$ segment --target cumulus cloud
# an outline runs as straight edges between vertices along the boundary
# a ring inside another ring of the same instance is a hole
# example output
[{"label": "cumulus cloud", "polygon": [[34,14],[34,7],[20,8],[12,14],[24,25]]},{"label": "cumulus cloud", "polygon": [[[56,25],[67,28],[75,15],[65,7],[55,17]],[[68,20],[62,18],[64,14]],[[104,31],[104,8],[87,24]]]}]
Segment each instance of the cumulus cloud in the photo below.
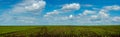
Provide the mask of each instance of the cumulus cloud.
[{"label": "cumulus cloud", "polygon": [[[11,10],[7,11],[7,10],[0,16],[1,18],[0,19],[3,19],[1,20],[0,21],[4,21],[0,23],[0,24],[7,25],[14,24],[12,25],[16,24],[14,25],[18,24],[16,25],[20,24],[18,25],[31,24],[38,24],[38,21],[39,23],[41,19],[40,18],[36,18],[38,17],[33,15],[32,14],[41,12],[44,8],[46,4],[46,2],[42,0],[23,0],[22,2],[15,4]],[[40,14],[39,13],[39,15],[40,15]]]},{"label": "cumulus cloud", "polygon": [[67,4],[63,5],[62,9],[60,9],[64,11],[68,11],[79,10],[80,8],[80,4],[78,3],[73,3],[71,4]]},{"label": "cumulus cloud", "polygon": [[105,6],[104,9],[109,10],[120,10],[120,6],[118,5],[113,5],[111,6]]},{"label": "cumulus cloud", "polygon": [[[117,5],[105,6],[101,8],[97,8],[97,11],[96,9],[92,10],[87,10],[87,9],[83,11],[83,12],[78,15],[73,15],[69,13],[70,12],[78,9],[76,8],[72,9],[74,8],[70,8],[73,6],[69,6],[67,7],[63,5],[64,6],[60,9],[58,9],[48,13],[46,13],[50,16],[50,14],[54,16],[55,16],[57,17],[49,17],[52,18],[52,22],[53,20],[58,22],[57,23],[59,23],[66,24],[64,23],[71,24],[71,23],[74,24],[72,23],[77,24],[82,24],[80,25],[85,24],[92,24],[90,25],[95,24],[97,25],[102,24],[109,24],[107,25],[111,24],[115,24],[116,23],[112,23],[112,17],[109,15],[112,15],[108,13],[111,12],[109,11],[116,10],[114,11],[119,10],[119,6]],[[63,12],[68,12],[69,14],[70,15],[68,15],[66,13]],[[63,16],[58,16],[59,15],[63,15]],[[64,13],[62,14],[60,14],[62,12]],[[59,22],[61,21],[65,21],[63,22]],[[70,3],[69,5],[71,5]],[[80,8],[79,6],[78,8]],[[66,14],[66,15],[64,15],[64,14]],[[66,8],[65,9],[65,7],[66,7]],[[117,20],[118,20],[118,19],[117,18]],[[59,20],[59,21],[58,21],[58,20]]]},{"label": "cumulus cloud", "polygon": [[[112,5],[112,6],[104,6],[103,8],[97,10],[85,10],[83,11],[84,12],[79,14],[80,16],[79,17],[81,17],[81,18],[85,19],[84,21],[90,21],[90,22],[86,22],[86,23],[92,23],[92,24],[115,24],[115,23],[112,23],[112,21],[114,20],[114,22],[116,21],[117,22],[119,21],[119,18],[118,17],[114,17],[114,19],[112,19],[112,17],[110,16],[111,14],[109,14],[110,11],[116,11],[116,10],[120,10],[119,8],[120,6],[117,5]],[[84,15],[86,15],[85,17]],[[85,18],[87,18],[86,20]],[[117,21],[116,20],[117,20]]]},{"label": "cumulus cloud", "polygon": [[107,12],[109,11],[102,9],[99,11],[99,15],[104,18],[107,17],[109,17],[109,14]]},{"label": "cumulus cloud", "polygon": [[120,22],[120,17],[113,17],[112,21],[116,22]]},{"label": "cumulus cloud", "polygon": [[41,0],[24,0],[23,2],[16,4],[12,10],[11,9],[11,13],[19,13],[28,12],[29,11],[30,12],[35,11],[33,12],[38,11],[40,11],[45,7],[46,3],[45,1]]},{"label": "cumulus cloud", "polygon": [[47,12],[47,14],[43,16],[46,16],[44,17],[54,15],[62,13],[64,14],[66,12],[75,11],[80,9],[80,4],[78,3],[70,3],[72,4],[67,4],[63,5],[61,9],[54,10],[51,12]]},{"label": "cumulus cloud", "polygon": [[93,14],[91,15],[96,14],[96,11],[89,10],[85,10],[83,13],[83,15],[86,15]]},{"label": "cumulus cloud", "polygon": [[120,10],[120,6],[116,5],[111,5],[113,6],[104,6],[99,12],[99,14],[100,16],[106,18],[104,17],[109,17],[110,14],[108,13],[112,10]]},{"label": "cumulus cloud", "polygon": [[[120,10],[120,6],[116,5],[109,6],[105,6],[102,8],[96,8],[92,10],[90,10],[86,9],[80,12],[80,14],[75,14],[74,11],[81,10],[80,7],[81,9],[81,5],[78,3],[65,4],[64,3],[60,9],[56,9],[52,11],[48,12],[43,12],[47,14],[44,15],[43,13],[43,17],[41,16],[35,16],[28,13],[32,13],[31,12],[33,13],[40,12],[45,8],[46,2],[42,0],[24,0],[23,2],[19,3],[13,7],[14,8],[10,11],[10,15],[9,13],[6,13],[1,16],[0,17],[0,22],[1,20],[0,24],[16,24],[14,25],[19,24],[32,24],[30,25],[34,24],[38,24],[43,25],[43,24],[50,25],[50,24],[52,25],[56,24],[55,25],[57,24],[62,25],[86,25],[84,24],[89,25],[93,25],[97,24],[95,25],[104,24],[115,24],[111,22],[115,22],[119,23],[120,21],[120,17],[114,17],[112,18],[109,13],[111,10]],[[93,5],[86,4],[88,5],[84,5],[86,6],[90,6],[89,7]],[[14,15],[14,13],[17,13],[17,15]],[[25,13],[26,13],[28,14],[23,14]],[[21,12],[22,14],[20,14]]]},{"label": "cumulus cloud", "polygon": [[55,10],[51,12],[49,12],[45,15],[43,16],[47,17],[53,15],[59,14],[59,11]]}]

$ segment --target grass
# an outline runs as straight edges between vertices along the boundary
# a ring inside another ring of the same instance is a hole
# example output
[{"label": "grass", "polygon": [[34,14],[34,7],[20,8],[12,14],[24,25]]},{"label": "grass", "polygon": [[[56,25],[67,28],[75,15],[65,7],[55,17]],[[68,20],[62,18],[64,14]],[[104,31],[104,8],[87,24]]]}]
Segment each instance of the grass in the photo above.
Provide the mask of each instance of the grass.
[{"label": "grass", "polygon": [[0,36],[3,37],[120,37],[120,26],[1,26],[0,29]]},{"label": "grass", "polygon": [[12,32],[16,31],[25,30],[33,28],[37,28],[35,27],[31,27],[27,26],[29,27],[25,26],[20,27],[22,26],[0,26],[0,34],[2,34]]}]

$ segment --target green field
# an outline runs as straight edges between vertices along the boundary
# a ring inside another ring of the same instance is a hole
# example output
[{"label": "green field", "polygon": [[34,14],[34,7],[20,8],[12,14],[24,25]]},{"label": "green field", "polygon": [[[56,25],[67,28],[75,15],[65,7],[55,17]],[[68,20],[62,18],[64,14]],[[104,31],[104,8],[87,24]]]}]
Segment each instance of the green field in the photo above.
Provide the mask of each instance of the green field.
[{"label": "green field", "polygon": [[0,26],[0,37],[120,37],[120,26]]}]

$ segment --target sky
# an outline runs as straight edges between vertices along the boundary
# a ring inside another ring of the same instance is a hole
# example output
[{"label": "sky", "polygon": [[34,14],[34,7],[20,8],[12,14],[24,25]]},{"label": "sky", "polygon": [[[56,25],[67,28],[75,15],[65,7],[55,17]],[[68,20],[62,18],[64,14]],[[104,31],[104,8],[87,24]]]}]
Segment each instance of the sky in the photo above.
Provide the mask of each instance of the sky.
[{"label": "sky", "polygon": [[120,0],[0,0],[0,25],[120,25],[120,4],[119,2]]}]

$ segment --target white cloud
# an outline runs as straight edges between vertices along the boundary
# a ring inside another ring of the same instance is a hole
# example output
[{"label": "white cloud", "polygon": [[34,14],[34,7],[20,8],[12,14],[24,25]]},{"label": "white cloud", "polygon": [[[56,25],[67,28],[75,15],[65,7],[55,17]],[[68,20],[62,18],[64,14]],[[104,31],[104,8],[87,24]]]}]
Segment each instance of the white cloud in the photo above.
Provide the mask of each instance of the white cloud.
[{"label": "white cloud", "polygon": [[[82,19],[87,18],[86,21],[90,21],[92,21],[87,23],[89,23],[96,24],[94,23],[99,24],[116,24],[111,22],[112,21],[111,17],[109,13],[111,10],[120,10],[119,8],[120,6],[116,5],[111,5],[113,6],[105,6],[101,9],[93,10],[94,11],[90,10],[84,10],[83,13],[81,13],[79,14],[81,18]],[[118,19],[117,17],[117,21],[120,21]],[[115,17],[114,20],[115,22]],[[85,15],[87,16],[84,16]],[[88,19],[89,19],[90,20],[88,20]]]},{"label": "white cloud", "polygon": [[120,17],[114,17],[112,20],[115,22],[120,22]]},{"label": "white cloud", "polygon": [[[58,24],[59,23],[66,24],[64,23],[71,24],[71,23],[78,24],[97,24],[95,25],[100,24],[114,24],[112,23],[111,22],[109,11],[112,10],[117,10],[113,8],[114,9],[107,9],[105,8],[106,6],[101,9],[93,10],[84,10],[82,14],[81,12],[78,16],[71,15],[70,13],[67,17],[67,15],[66,13],[62,13],[63,16],[59,16],[57,15],[61,15],[60,13],[63,12],[68,12],[72,11],[77,10],[77,9],[72,10],[74,9],[68,7],[64,8],[63,9],[64,5],[61,9],[55,10],[51,12],[47,13],[47,15],[51,16],[48,14],[54,15],[54,16],[49,18],[49,20],[51,20],[55,22],[52,24],[56,23],[56,20]],[[66,14],[66,15],[64,15],[63,14]],[[63,21],[65,22],[60,22]],[[71,11],[69,11],[69,10],[70,10]],[[80,16],[79,17],[79,15],[80,15]],[[85,16],[84,17],[84,15],[85,15]],[[57,17],[54,17],[55,16]],[[53,19],[50,19],[51,18]]]},{"label": "white cloud", "polygon": [[95,14],[96,14],[96,11],[89,10],[85,10],[83,13],[83,15]]},{"label": "white cloud", "polygon": [[104,9],[109,10],[120,10],[120,6],[116,5],[111,5],[113,6],[105,6]]},{"label": "white cloud", "polygon": [[54,15],[62,13],[64,14],[65,12],[69,12],[79,10],[80,8],[80,4],[76,3],[71,3],[73,4],[67,4],[63,5],[61,9],[53,10],[52,12],[48,12],[44,15],[45,17],[48,16]]},{"label": "white cloud", "polygon": [[92,15],[91,18],[98,18],[98,16],[96,15]]},{"label": "white cloud", "polygon": [[109,14],[107,12],[109,11],[102,9],[99,11],[99,15],[104,18],[107,17],[109,17]]},{"label": "white cloud", "polygon": [[59,14],[59,11],[55,10],[51,12],[49,12],[45,15],[43,16],[47,17],[53,15]]},{"label": "white cloud", "polygon": [[[40,23],[41,18],[35,18],[38,16],[31,16],[32,14],[37,12],[38,13],[43,10],[46,4],[46,2],[42,0],[23,0],[23,1],[13,6],[13,7],[10,11],[6,10],[2,15],[0,15],[1,18],[0,19],[3,19],[1,20],[0,21],[4,21],[0,23],[1,26],[1,24],[6,25],[11,25],[9,24],[16,25],[23,25],[27,24],[25,25],[30,24],[38,24],[39,21]],[[32,12],[32,13],[31,14],[31,12]],[[26,13],[26,14],[25,15],[25,13]],[[40,14],[39,13],[39,15],[40,15]],[[26,17],[26,15],[27,15],[27,16]]]},{"label": "white cloud", "polygon": [[100,22],[102,20],[100,16],[96,15],[91,15],[90,17],[90,21],[95,22]]},{"label": "white cloud", "polygon": [[113,6],[104,6],[99,12],[100,17],[104,18],[108,17],[107,18],[111,15],[108,13],[112,10],[120,10],[120,6],[116,5],[111,5]]},{"label": "white cloud", "polygon": [[[74,11],[81,9],[80,8],[80,4],[78,3],[72,3],[70,4],[66,4],[64,5],[59,9],[54,10],[50,12],[48,12],[44,15],[43,16],[45,17],[37,16],[26,16],[22,14],[21,16],[21,14],[18,16],[15,15],[15,16],[11,14],[10,14],[5,15],[3,14],[5,16],[0,16],[0,21],[3,21],[1,22],[0,23],[1,24],[2,23],[3,24],[41,24],[39,25],[46,24],[51,24],[54,25],[52,24],[69,25],[67,24],[72,25],[82,25],[89,24],[87,25],[96,24],[111,24],[111,21],[118,22],[120,22],[120,17],[114,17],[112,20],[109,13],[110,10],[120,10],[120,7],[118,5],[106,6],[101,9],[94,8],[96,9],[92,10],[84,10],[83,13],[82,13],[78,15],[77,14],[75,15],[71,12]],[[12,12],[10,13],[14,13],[14,12],[18,13],[21,12],[19,13],[26,12],[32,12],[36,11],[34,12],[38,11],[42,11],[40,10],[44,9],[44,8],[46,4],[46,2],[42,0],[27,0],[23,1],[23,2],[16,5],[15,6],[12,10]],[[93,6],[91,5],[85,5],[88,6]],[[27,14],[30,15],[32,14]],[[114,24],[113,22],[112,24]]]},{"label": "white cloud", "polygon": [[80,4],[78,3],[73,3],[71,4],[67,4],[63,5],[62,9],[60,9],[64,11],[68,11],[79,10],[80,8]]},{"label": "white cloud", "polygon": [[[119,7],[118,6],[112,5],[112,7],[109,8],[107,8],[107,6],[104,6],[103,8],[100,9],[98,7],[97,10],[95,9],[94,10],[85,10],[83,11],[84,12],[79,14],[79,15],[73,15],[68,11],[68,13],[69,15],[66,14],[66,13],[63,13],[63,14],[57,14],[55,15],[55,13],[53,13],[54,14],[54,16],[56,16],[56,17],[49,17],[53,19],[48,19],[51,20],[52,24],[55,24],[55,23],[60,23],[60,24],[72,24],[73,25],[74,24],[75,25],[76,24],[76,25],[82,25],[82,24],[85,25],[85,24],[93,25],[94,24],[95,25],[96,24],[96,25],[100,25],[101,24],[101,25],[105,25],[106,24],[106,25],[109,25],[110,24],[111,25],[111,24],[116,24],[112,22],[114,20],[114,21],[117,21],[118,23],[119,20],[118,17],[113,19],[113,20],[109,13],[111,10],[119,10]],[[58,11],[58,13],[60,13],[60,12],[64,12],[64,11],[62,11],[62,10],[65,10],[65,9],[63,9],[61,10],[61,9],[56,10]],[[63,15],[63,16],[58,16],[58,15]],[[69,10],[69,8],[66,8],[66,10],[68,9]],[[63,14],[66,14],[66,15],[63,15]],[[72,11],[71,9],[70,11]],[[55,11],[52,11],[55,12]],[[64,6],[63,6],[64,7]],[[117,8],[118,8],[118,9]],[[74,10],[73,10],[74,11]],[[66,11],[65,11],[66,12]],[[51,13],[52,13],[52,12]]]},{"label": "white cloud", "polygon": [[38,0],[24,0],[24,1],[14,6],[14,7],[11,12],[14,13],[12,12],[17,13],[21,13],[29,11],[31,12],[34,11],[40,11],[45,7],[46,3],[46,2],[42,0],[36,1]]},{"label": "white cloud", "polygon": [[113,6],[105,6],[101,9],[100,9],[96,15],[92,15],[90,19],[91,22],[96,21],[94,22],[99,22],[101,24],[116,24],[111,21],[115,21],[113,22],[117,21],[116,22],[120,21],[118,17],[114,17],[115,18],[111,19],[112,17],[109,15],[112,15],[108,13],[112,10],[120,10],[120,6],[116,5],[111,5]]}]

